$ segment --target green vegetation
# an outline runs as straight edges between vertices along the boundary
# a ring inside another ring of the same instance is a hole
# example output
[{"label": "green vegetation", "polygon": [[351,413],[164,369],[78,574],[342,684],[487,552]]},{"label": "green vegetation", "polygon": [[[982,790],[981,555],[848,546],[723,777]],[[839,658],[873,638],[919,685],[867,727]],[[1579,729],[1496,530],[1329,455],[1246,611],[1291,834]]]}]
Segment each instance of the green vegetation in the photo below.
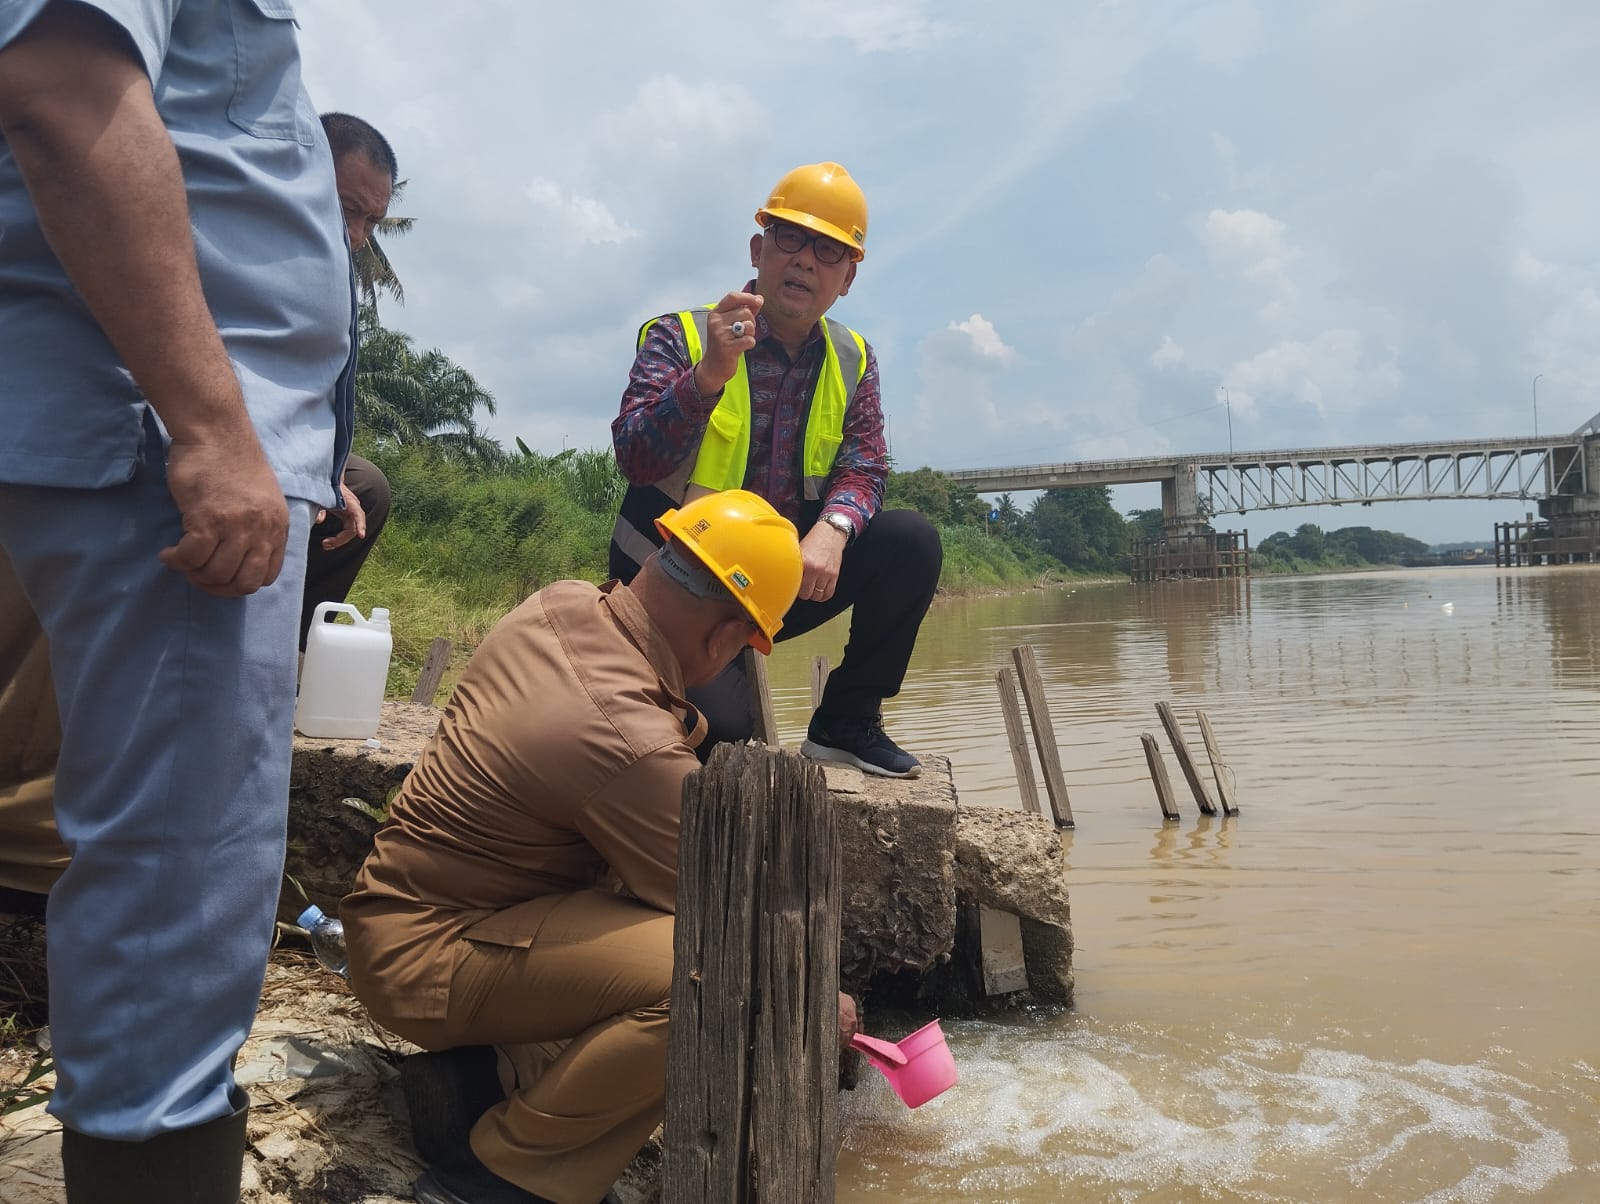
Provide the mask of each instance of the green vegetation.
[{"label": "green vegetation", "polygon": [[1343,528],[1327,533],[1315,524],[1302,524],[1293,535],[1281,531],[1267,537],[1258,544],[1252,555],[1252,571],[1259,573],[1279,574],[1335,571],[1368,567],[1398,565],[1428,552],[1428,546],[1422,541],[1396,533],[1363,526]]}]

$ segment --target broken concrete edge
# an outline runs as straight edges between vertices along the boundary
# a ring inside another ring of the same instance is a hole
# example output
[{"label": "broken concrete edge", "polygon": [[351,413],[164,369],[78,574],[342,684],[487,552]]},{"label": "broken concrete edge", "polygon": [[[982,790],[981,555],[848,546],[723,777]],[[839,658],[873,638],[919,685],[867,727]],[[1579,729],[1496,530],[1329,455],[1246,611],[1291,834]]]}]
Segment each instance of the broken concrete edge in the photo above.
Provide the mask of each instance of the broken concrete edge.
[{"label": "broken concrete edge", "polygon": [[[1048,821],[1021,810],[961,803],[948,756],[922,753],[923,773],[913,780],[876,777],[842,765],[822,766],[838,809],[842,876],[847,885],[841,937],[841,976],[843,988],[863,998],[881,997],[900,1006],[940,1007],[949,1014],[1071,1004],[1073,986],[1070,912],[1060,835]],[[393,793],[437,727],[442,711],[422,704],[387,702],[374,749],[361,742],[296,739],[291,789],[288,877],[280,918],[290,922],[308,900],[328,910],[347,892]],[[1028,980],[1027,991],[986,997],[981,974],[940,974],[970,937],[956,922],[962,907],[985,907],[1018,917]]]}]

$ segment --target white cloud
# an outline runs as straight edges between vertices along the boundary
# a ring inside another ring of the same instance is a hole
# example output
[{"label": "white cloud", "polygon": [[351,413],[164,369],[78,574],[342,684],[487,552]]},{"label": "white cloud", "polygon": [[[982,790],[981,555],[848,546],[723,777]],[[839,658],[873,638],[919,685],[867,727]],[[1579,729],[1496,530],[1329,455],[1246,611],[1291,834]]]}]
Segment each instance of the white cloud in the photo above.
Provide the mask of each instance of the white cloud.
[{"label": "white cloud", "polygon": [[1150,356],[1150,366],[1159,370],[1171,369],[1183,364],[1185,360],[1185,351],[1168,335],[1163,335],[1161,343]]},{"label": "white cloud", "polygon": [[810,0],[806,5],[780,6],[773,10],[779,34],[786,41],[839,38],[848,41],[862,54],[907,52],[953,36],[956,26],[932,15],[929,0],[876,0],[868,5],[855,0]]},{"label": "white cloud", "polygon": [[1231,67],[1256,54],[1261,48],[1263,33],[1260,14],[1251,0],[1219,0],[1202,6],[1174,23],[1171,35],[1174,41],[1188,47],[1200,62],[1217,67]]},{"label": "white cloud", "polygon": [[547,242],[563,245],[619,244],[640,237],[639,231],[619,220],[601,200],[577,194],[548,179],[535,179],[524,188],[524,194],[538,211],[535,217]]},{"label": "white cloud", "polygon": [[1212,209],[1200,227],[1201,241],[1214,266],[1224,276],[1249,280],[1280,288],[1288,286],[1288,269],[1301,255],[1301,251],[1287,240],[1287,225],[1263,212],[1249,209],[1232,210]]},{"label": "white cloud", "polygon": [[1260,189],[1271,183],[1269,173],[1257,167],[1241,168],[1239,149],[1232,140],[1220,132],[1214,130],[1209,133],[1210,144],[1223,166],[1227,189],[1231,192]]},{"label": "white cloud", "polygon": [[950,322],[949,329],[967,336],[974,351],[982,358],[997,360],[1003,363],[1011,361],[1015,356],[1015,350],[1003,341],[993,325],[980,314],[975,313],[963,322]]},{"label": "white cloud", "polygon": [[1230,367],[1226,376],[1235,415],[1248,415],[1259,408],[1297,404],[1312,407],[1323,419],[1338,419],[1397,394],[1404,380],[1393,348],[1371,349],[1362,333],[1347,329],[1330,329],[1309,340],[1286,340]]},{"label": "white cloud", "polygon": [[703,155],[707,149],[755,140],[768,119],[766,108],[743,86],[718,78],[690,81],[673,74],[653,74],[641,81],[627,106],[598,115],[594,124],[601,144],[616,155],[682,163],[688,157]]}]

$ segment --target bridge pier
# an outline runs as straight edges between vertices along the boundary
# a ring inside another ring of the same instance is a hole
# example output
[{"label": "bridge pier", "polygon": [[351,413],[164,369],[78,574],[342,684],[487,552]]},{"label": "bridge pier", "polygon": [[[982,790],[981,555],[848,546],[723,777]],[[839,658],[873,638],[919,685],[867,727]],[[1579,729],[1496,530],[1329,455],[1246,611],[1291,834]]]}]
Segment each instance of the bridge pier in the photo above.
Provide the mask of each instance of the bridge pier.
[{"label": "bridge pier", "polygon": [[1173,475],[1161,479],[1163,530],[1168,541],[1179,541],[1205,534],[1207,524],[1201,510],[1198,487],[1199,462],[1196,458],[1177,461]]}]

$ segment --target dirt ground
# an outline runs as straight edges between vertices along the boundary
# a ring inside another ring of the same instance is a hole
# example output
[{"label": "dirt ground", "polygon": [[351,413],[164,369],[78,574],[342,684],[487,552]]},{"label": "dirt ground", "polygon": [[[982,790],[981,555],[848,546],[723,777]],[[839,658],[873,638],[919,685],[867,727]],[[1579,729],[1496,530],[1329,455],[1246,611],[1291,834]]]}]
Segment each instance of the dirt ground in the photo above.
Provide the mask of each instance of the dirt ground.
[{"label": "dirt ground", "polygon": [[[272,955],[254,1028],[239,1056],[236,1077],[252,1097],[240,1204],[411,1204],[410,1184],[424,1167],[413,1148],[395,1062],[416,1048],[375,1027],[343,982],[301,949],[280,948]],[[59,1155],[60,1127],[40,1103],[0,1119],[0,1200],[8,1204],[59,1204],[64,1199]],[[612,1192],[611,1204],[658,1204],[658,1147],[635,1162]],[[19,1080],[33,1063],[38,1051],[24,1043],[0,1051],[0,1089]]]},{"label": "dirt ground", "polygon": [[[251,1104],[242,1204],[404,1204],[412,1199],[409,1184],[423,1169],[411,1146],[394,1058],[411,1048],[375,1028],[339,979],[301,951],[279,949],[270,964],[257,1021],[239,1059],[237,1078],[250,1092]],[[0,1198],[10,1204],[58,1204],[63,1199],[59,1155],[59,1127],[41,1103],[0,1120]],[[0,1065],[0,1083],[15,1081],[31,1063],[26,1050],[13,1050]]]}]

